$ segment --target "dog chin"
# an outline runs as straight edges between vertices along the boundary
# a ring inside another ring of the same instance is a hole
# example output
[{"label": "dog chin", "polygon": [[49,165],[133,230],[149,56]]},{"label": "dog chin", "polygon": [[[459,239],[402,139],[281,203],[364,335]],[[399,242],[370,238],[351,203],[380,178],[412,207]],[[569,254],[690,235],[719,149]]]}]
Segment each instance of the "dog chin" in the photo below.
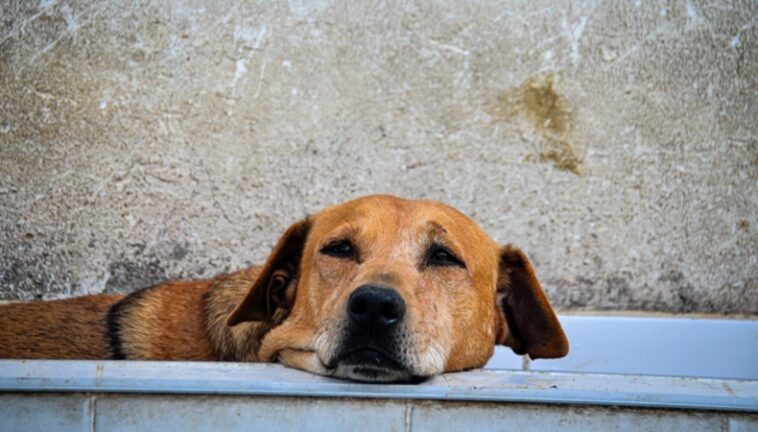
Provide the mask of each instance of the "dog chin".
[{"label": "dog chin", "polygon": [[388,368],[370,365],[349,364],[347,365],[339,364],[333,371],[332,376],[340,378],[363,382],[389,383],[394,382],[408,382],[413,380],[413,376],[410,371],[401,369]]}]

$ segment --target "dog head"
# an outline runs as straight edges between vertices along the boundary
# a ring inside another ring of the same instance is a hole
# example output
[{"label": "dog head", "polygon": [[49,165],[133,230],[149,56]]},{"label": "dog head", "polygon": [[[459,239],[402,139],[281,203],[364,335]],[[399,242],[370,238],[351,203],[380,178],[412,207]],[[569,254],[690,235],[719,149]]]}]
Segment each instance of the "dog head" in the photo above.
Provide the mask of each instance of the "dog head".
[{"label": "dog head", "polygon": [[389,196],[369,196],[328,208],[290,227],[280,240],[245,298],[229,316],[227,323],[232,326],[243,321],[269,321],[277,309],[288,311],[287,318],[264,337],[257,357],[262,361],[275,361],[319,374],[365,381],[404,381],[483,366],[493,354],[495,344],[509,345],[517,354],[528,354],[533,358],[563,357],[568,351],[568,342],[526,256],[516,247],[498,245],[475,222],[451,207],[432,201],[412,201]]}]

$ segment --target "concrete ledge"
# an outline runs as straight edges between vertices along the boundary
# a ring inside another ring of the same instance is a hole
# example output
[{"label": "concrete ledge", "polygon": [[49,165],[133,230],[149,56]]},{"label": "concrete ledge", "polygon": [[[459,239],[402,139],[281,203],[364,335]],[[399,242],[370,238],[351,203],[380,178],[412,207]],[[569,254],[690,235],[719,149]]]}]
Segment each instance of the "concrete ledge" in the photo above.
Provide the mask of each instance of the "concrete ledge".
[{"label": "concrete ledge", "polygon": [[358,398],[505,402],[702,410],[720,410],[738,412],[758,412],[758,381],[670,377],[482,370],[444,375],[417,385],[388,385],[364,384],[320,377],[272,364],[178,362],[2,360],[0,364],[0,392],[63,392],[169,394],[207,394],[341,398]]},{"label": "concrete ledge", "polygon": [[519,369],[548,372],[570,372],[606,374],[653,375],[744,380],[758,380],[758,320],[697,316],[650,316],[609,315],[594,313],[590,315],[560,315],[559,319],[571,343],[569,355],[560,359],[526,361],[506,347],[498,346],[495,354],[485,368],[491,369]]}]

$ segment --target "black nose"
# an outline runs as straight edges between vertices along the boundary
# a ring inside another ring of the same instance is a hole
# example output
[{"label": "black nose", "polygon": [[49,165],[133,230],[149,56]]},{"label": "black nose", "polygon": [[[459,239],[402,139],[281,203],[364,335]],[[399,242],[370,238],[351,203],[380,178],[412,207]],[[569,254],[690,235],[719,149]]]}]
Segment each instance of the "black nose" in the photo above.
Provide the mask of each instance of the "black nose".
[{"label": "black nose", "polygon": [[364,285],[355,290],[350,296],[348,303],[348,315],[351,321],[359,327],[367,330],[372,329],[386,329],[392,327],[402,319],[405,313],[405,303],[401,296],[393,290],[369,285]]}]

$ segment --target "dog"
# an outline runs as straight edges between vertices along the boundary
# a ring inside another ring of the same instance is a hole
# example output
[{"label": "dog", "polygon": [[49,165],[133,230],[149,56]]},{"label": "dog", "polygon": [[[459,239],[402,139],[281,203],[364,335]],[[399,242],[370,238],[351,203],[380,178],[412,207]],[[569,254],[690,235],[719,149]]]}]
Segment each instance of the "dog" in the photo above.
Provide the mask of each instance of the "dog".
[{"label": "dog", "polygon": [[499,246],[471,219],[451,207],[434,201],[409,200],[387,195],[374,195],[331,206],[288,227],[263,265],[206,280],[166,282],[125,295],[94,295],[55,301],[8,304],[0,307],[0,358],[172,360],[275,362],[321,375],[367,382],[403,382],[420,380],[442,373],[482,367],[493,354],[496,343],[508,346],[517,354],[527,354],[532,358],[557,358],[567,355],[569,343],[525,253],[512,245]]}]

